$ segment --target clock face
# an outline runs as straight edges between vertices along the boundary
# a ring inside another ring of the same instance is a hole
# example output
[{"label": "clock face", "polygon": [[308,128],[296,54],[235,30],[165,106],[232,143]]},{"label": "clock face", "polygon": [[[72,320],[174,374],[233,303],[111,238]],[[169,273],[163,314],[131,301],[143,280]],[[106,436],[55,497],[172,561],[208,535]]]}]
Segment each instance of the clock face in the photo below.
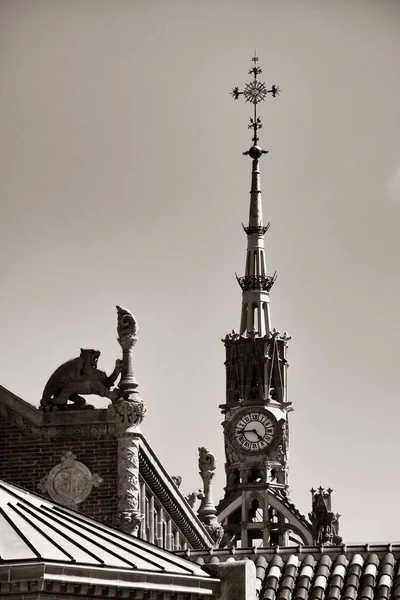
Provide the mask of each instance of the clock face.
[{"label": "clock face", "polygon": [[259,452],[264,450],[269,447],[274,439],[276,431],[275,419],[264,412],[257,410],[248,410],[240,415],[234,425],[234,432],[235,440],[241,449],[250,452]]}]

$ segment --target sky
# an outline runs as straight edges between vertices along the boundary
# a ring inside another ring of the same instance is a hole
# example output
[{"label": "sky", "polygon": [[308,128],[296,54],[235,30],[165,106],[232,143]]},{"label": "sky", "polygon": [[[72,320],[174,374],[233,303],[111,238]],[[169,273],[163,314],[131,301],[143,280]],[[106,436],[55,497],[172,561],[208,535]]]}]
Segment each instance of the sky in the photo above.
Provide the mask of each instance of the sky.
[{"label": "sky", "polygon": [[290,483],[292,500],[304,515],[311,511],[310,487],[333,487],[333,509],[341,514],[341,532],[346,542],[400,541],[399,333],[400,117],[400,2],[387,0],[148,0],[1,0],[0,5],[0,283],[0,384],[37,406],[47,379],[60,364],[78,355],[81,347],[101,349],[99,367],[110,372],[121,351],[116,339],[116,303],[130,308],[139,322],[139,339],[134,351],[135,373],[148,410],[141,429],[171,475],[182,475],[182,492],[188,493],[202,485],[197,466],[198,446],[205,446],[217,456],[218,470],[214,480],[214,501],[222,498],[224,481],[223,440],[219,404],[224,404],[224,348],[220,338],[239,326],[241,297],[234,273],[244,274],[246,240],[241,225],[248,217],[251,160],[241,154],[251,146],[250,105],[230,98],[231,88],[245,85],[255,48],[263,71],[261,81],[281,87],[281,95],[262,104],[260,142],[270,153],[261,160],[264,218],[272,223],[266,237],[268,270],[279,274],[271,293],[272,326],[289,333],[289,397],[295,409],[290,416]]}]

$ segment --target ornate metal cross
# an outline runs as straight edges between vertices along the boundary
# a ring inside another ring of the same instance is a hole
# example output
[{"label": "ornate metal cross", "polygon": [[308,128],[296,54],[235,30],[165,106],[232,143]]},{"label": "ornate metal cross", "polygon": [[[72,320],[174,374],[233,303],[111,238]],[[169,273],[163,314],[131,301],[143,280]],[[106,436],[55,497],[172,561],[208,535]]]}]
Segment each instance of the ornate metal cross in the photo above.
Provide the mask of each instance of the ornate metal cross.
[{"label": "ornate metal cross", "polygon": [[262,73],[262,69],[257,65],[258,61],[258,57],[255,56],[251,59],[254,65],[248,72],[248,74],[253,75],[253,79],[250,83],[246,83],[244,90],[240,92],[238,87],[233,87],[231,94],[236,101],[242,93],[243,94],[246,102],[251,102],[254,106],[254,112],[253,116],[250,120],[249,129],[253,129],[253,142],[255,146],[259,140],[258,135],[258,130],[262,128],[262,123],[260,117],[257,117],[257,104],[262,101],[264,101],[268,93],[272,94],[272,97],[276,97],[279,94],[280,90],[278,86],[272,85],[270,89],[267,88],[264,82],[260,82],[256,77]]}]

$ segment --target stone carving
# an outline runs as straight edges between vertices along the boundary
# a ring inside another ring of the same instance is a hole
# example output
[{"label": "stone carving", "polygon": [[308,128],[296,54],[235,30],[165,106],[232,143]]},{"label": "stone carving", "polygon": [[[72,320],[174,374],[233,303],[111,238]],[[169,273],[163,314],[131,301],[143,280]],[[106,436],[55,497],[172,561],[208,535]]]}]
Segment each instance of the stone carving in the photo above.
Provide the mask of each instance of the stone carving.
[{"label": "stone carving", "polygon": [[[81,349],[80,356],[74,359],[68,361],[57,368],[48,381],[43,392],[40,406],[45,411],[70,408],[74,409],[93,408],[93,406],[87,404],[85,399],[79,394],[94,394],[103,397],[112,398],[111,388],[120,374],[122,366],[122,361],[117,360],[114,370],[110,376],[97,368],[97,363],[100,355],[100,351],[91,349]],[[72,405],[68,405],[68,401],[72,402]]]},{"label": "stone carving", "polygon": [[287,455],[289,442],[288,427],[287,421],[284,419],[280,419],[279,423],[281,430],[281,448],[286,458]]},{"label": "stone carving", "polygon": [[240,460],[240,456],[236,450],[229,444],[227,442],[226,447],[226,454],[228,465],[231,465],[239,462]]},{"label": "stone carving", "polygon": [[185,496],[185,498],[191,508],[193,509],[198,499],[203,499],[204,495],[203,491],[199,489],[200,490],[195,490]]},{"label": "stone carving", "polygon": [[139,495],[140,491],[139,480],[139,455],[138,440],[129,435],[123,435],[118,438],[118,511],[115,521],[115,526],[128,533],[136,534],[143,517],[140,512],[139,507]]},{"label": "stone carving", "polygon": [[46,492],[53,500],[71,508],[75,508],[89,496],[93,487],[99,486],[103,480],[99,475],[91,473],[89,469],[83,463],[76,461],[76,457],[70,450],[61,457],[61,462],[52,469],[47,476],[40,481],[38,487],[42,492]]},{"label": "stone carving", "polygon": [[178,489],[179,489],[182,482],[182,477],[180,476],[171,476],[171,478],[174,483]]},{"label": "stone carving", "polygon": [[286,342],[292,339],[292,336],[289,335],[288,332],[285,331],[280,337],[280,339]]},{"label": "stone carving", "polygon": [[125,431],[129,428],[132,430],[137,428],[141,423],[146,412],[146,405],[142,402],[135,402],[124,400],[108,405],[108,411],[113,420],[115,420],[116,428],[117,433]]},{"label": "stone carving", "polygon": [[334,514],[331,510],[331,494],[333,490],[331,488],[325,489],[321,487],[316,490],[311,488],[312,498],[312,511],[309,516],[312,526],[312,531],[314,543],[320,545],[338,545],[342,543],[342,538],[339,534],[339,514]]},{"label": "stone carving", "polygon": [[206,448],[202,447],[198,449],[199,453],[199,459],[198,461],[200,473],[204,482],[204,476],[210,479],[213,477],[208,473],[214,473],[216,468],[216,460],[213,454],[211,454]]},{"label": "stone carving", "polygon": [[203,481],[203,493],[201,496],[201,503],[198,512],[198,516],[204,525],[214,542],[215,547],[218,547],[222,539],[223,533],[223,529],[218,520],[216,515],[217,511],[214,504],[212,496],[212,480],[215,474],[216,466],[216,460],[213,454],[209,452],[205,447],[199,447],[199,458],[198,463],[200,475]]}]

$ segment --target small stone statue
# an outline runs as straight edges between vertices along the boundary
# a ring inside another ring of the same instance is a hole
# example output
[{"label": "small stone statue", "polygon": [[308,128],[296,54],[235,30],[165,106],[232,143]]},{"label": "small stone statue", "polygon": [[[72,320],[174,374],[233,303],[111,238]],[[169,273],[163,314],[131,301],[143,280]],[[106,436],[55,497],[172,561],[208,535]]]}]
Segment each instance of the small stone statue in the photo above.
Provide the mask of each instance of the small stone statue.
[{"label": "small stone statue", "polygon": [[182,477],[180,476],[170,476],[177,488],[180,488],[180,486],[182,482]]},{"label": "small stone statue", "polygon": [[198,499],[202,500],[204,496],[203,490],[199,489],[193,491],[187,495],[186,494],[185,498],[191,508],[194,508],[195,504]]},{"label": "small stone statue", "polygon": [[[52,375],[45,386],[40,404],[41,409],[47,411],[61,409],[82,409],[93,408],[93,406],[87,404],[85,399],[80,394],[90,395],[94,394],[102,397],[113,398],[111,389],[120,374],[122,366],[122,360],[117,360],[113,371],[108,377],[105,372],[98,369],[97,364],[100,355],[100,351],[91,349],[81,349],[80,356],[61,365]],[[72,405],[68,405],[68,401],[72,402]]]}]

